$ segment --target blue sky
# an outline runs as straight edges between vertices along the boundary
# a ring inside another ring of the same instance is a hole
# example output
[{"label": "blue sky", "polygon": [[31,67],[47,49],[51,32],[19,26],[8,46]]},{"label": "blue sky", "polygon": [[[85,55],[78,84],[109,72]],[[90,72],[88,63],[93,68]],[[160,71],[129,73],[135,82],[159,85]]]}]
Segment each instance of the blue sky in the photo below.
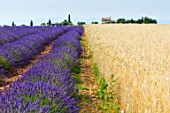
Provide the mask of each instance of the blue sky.
[{"label": "blue sky", "polygon": [[11,25],[12,21],[15,21],[16,25],[23,24],[29,25],[31,19],[32,20],[34,21],[34,24],[38,25],[42,23],[42,22],[46,22],[50,19],[54,22],[60,22],[67,18],[67,14],[71,14],[71,20],[73,23],[77,23],[79,21],[86,21],[84,22],[89,23],[92,21],[98,21],[100,24],[101,18],[102,17],[107,17],[111,16],[113,20],[116,20],[117,18],[124,17],[128,19],[134,18],[135,19],[143,17],[141,16],[146,16],[157,19],[159,23],[164,24],[170,24],[170,0],[116,0],[65,0],[0,0],[0,25]]}]

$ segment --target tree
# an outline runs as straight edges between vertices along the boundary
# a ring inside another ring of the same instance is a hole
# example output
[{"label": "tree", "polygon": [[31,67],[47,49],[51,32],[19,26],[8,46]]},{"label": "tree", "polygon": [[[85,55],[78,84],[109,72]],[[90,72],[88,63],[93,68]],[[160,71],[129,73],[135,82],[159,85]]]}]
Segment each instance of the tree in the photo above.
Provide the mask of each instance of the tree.
[{"label": "tree", "polygon": [[145,24],[149,24],[150,23],[150,19],[148,17],[144,17],[143,20],[144,25]]},{"label": "tree", "polygon": [[152,24],[150,23],[154,24],[157,24],[157,20],[155,19],[154,19],[147,17],[142,17],[142,23],[147,24]]},{"label": "tree", "polygon": [[68,24],[71,26],[75,25],[71,22]]},{"label": "tree", "polygon": [[127,19],[125,23],[136,23],[135,19],[134,21],[133,19],[133,18],[129,20],[128,21]]},{"label": "tree", "polygon": [[41,23],[40,27],[41,26],[46,26],[46,23]]},{"label": "tree", "polygon": [[25,24],[21,24],[21,26],[27,26]]},{"label": "tree", "polygon": [[30,26],[33,26],[33,21],[31,19]]},{"label": "tree", "polygon": [[121,18],[117,19],[116,23],[124,23],[122,24],[126,23],[126,19],[124,18]]},{"label": "tree", "polygon": [[143,17],[142,19],[138,19],[136,22],[136,23],[141,24],[143,23]]},{"label": "tree", "polygon": [[58,22],[55,23],[56,26],[60,26],[61,24]]},{"label": "tree", "polygon": [[155,24],[157,24],[157,20],[156,19],[152,19],[152,23]]},{"label": "tree", "polygon": [[99,23],[95,21],[94,23],[92,20],[91,24],[97,24]]},{"label": "tree", "polygon": [[77,25],[83,25],[87,23],[84,22],[78,22]]},{"label": "tree", "polygon": [[51,26],[51,19],[48,20],[50,21],[46,24],[49,26]]},{"label": "tree", "polygon": [[68,16],[68,22],[71,23],[70,14]]},{"label": "tree", "polygon": [[61,25],[64,26],[69,25],[69,22],[66,20],[65,19],[62,23],[61,21]]},{"label": "tree", "polygon": [[15,26],[14,22],[12,22],[12,26]]},{"label": "tree", "polygon": [[141,19],[135,20],[133,18],[129,20],[124,19],[126,18],[121,18],[117,19],[116,23],[124,23],[122,24],[127,23],[133,23],[144,24],[142,23],[147,24],[152,24],[150,23],[155,24],[157,24],[157,20],[155,19],[154,19],[147,17],[142,17]]},{"label": "tree", "polygon": [[63,26],[68,26],[68,25],[72,26],[74,24],[70,21],[69,23],[67,20],[65,20],[59,24]]}]

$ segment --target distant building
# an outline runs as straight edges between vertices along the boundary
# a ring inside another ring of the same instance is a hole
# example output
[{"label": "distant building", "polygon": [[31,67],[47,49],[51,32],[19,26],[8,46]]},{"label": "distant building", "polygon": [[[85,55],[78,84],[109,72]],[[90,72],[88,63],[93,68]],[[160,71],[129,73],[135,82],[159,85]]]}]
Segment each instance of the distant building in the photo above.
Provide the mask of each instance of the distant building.
[{"label": "distant building", "polygon": [[112,24],[116,22],[113,20],[111,20],[111,17],[102,17],[101,22],[102,20],[102,24],[111,24],[112,22]]}]

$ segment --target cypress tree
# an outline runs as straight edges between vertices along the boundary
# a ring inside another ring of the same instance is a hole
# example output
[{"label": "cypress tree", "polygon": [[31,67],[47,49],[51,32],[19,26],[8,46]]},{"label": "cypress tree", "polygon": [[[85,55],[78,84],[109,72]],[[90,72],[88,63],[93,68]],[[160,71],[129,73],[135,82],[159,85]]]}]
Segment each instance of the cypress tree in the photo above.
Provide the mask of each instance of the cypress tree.
[{"label": "cypress tree", "polygon": [[12,22],[12,26],[15,26],[14,22]]},{"label": "cypress tree", "polygon": [[46,24],[49,26],[51,26],[51,19],[48,20],[50,21]]},{"label": "cypress tree", "polygon": [[33,26],[33,21],[31,19],[30,26]]},{"label": "cypress tree", "polygon": [[70,17],[70,13],[68,16],[68,22],[71,23]]}]

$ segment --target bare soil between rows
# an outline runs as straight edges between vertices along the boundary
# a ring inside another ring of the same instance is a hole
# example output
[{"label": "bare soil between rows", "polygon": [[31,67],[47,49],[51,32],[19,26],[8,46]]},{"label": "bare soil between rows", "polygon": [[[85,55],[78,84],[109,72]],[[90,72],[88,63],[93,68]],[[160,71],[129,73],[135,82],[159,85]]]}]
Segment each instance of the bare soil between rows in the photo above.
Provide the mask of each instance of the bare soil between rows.
[{"label": "bare soil between rows", "polygon": [[95,82],[95,77],[93,73],[93,68],[92,70],[93,62],[92,57],[90,51],[90,49],[88,47],[88,42],[87,38],[84,33],[81,40],[83,41],[82,47],[83,51],[81,56],[80,57],[80,72],[77,76],[79,79],[79,84],[80,84],[82,88],[79,88],[79,90],[78,94],[80,97],[81,98],[79,102],[81,107],[80,112],[81,113],[102,113],[102,111],[99,107],[99,105],[101,102],[97,97],[95,94],[95,90],[97,89],[97,86]]},{"label": "bare soil between rows", "polygon": [[6,74],[10,75],[10,76],[9,78],[5,77],[7,78],[0,78],[0,89],[2,92],[3,94],[5,90],[10,87],[10,83],[11,83],[21,77],[22,77],[23,74],[28,70],[35,64],[36,64],[37,60],[41,57],[49,53],[51,49],[52,45],[55,40],[50,43],[46,45],[45,46],[43,50],[39,53],[35,55],[30,59],[30,63],[27,65],[17,68],[14,69],[10,72]]}]

